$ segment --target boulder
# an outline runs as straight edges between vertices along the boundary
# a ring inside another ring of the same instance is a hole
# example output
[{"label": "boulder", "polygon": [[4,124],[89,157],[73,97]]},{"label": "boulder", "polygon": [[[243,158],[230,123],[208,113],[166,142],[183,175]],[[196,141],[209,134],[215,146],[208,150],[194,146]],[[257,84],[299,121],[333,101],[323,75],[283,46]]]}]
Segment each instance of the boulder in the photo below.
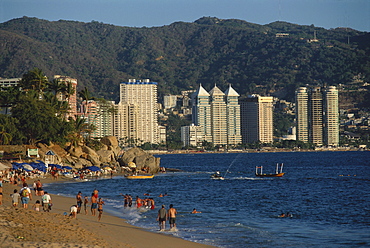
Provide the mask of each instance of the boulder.
[{"label": "boulder", "polygon": [[127,166],[129,162],[133,162],[137,165],[137,170],[140,170],[144,168],[147,168],[149,173],[156,173],[159,171],[160,167],[160,158],[157,158],[139,148],[132,148],[124,153],[121,159],[118,160],[121,166]]},{"label": "boulder", "polygon": [[100,141],[102,144],[113,147],[118,147],[118,141],[116,137],[114,136],[105,136],[107,137],[103,137]]},{"label": "boulder", "polygon": [[83,152],[87,155],[86,158],[88,160],[94,165],[96,166],[100,166],[101,163],[99,159],[99,156],[94,150],[87,146],[83,146],[82,149]]},{"label": "boulder", "polygon": [[96,153],[99,155],[99,159],[101,163],[110,163],[115,161],[115,155],[113,151],[111,150],[100,150]]},{"label": "boulder", "polygon": [[76,147],[72,146],[68,151],[70,154],[70,155],[78,158],[81,157],[81,156],[83,153],[82,147],[78,146]]}]

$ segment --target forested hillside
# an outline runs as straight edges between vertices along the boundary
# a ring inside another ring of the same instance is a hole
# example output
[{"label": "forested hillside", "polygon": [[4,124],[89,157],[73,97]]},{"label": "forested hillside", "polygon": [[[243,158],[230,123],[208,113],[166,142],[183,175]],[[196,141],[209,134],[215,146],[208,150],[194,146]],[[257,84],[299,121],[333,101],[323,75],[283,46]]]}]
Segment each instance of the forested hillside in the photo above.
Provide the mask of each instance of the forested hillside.
[{"label": "forested hillside", "polygon": [[[217,18],[205,17],[191,23],[178,22],[167,26],[148,28],[121,27],[97,22],[86,23],[63,20],[52,22],[35,18],[24,17],[0,24],[0,77],[19,77],[35,67],[42,69],[48,77],[57,74],[70,76],[79,79],[79,90],[86,86],[94,95],[111,100],[118,100],[118,86],[120,82],[133,78],[141,79],[148,78],[158,83],[160,96],[167,93],[177,94],[182,90],[195,89],[200,82],[208,90],[216,84],[224,91],[229,83],[242,95],[255,92],[273,94],[291,101],[295,87],[308,84],[312,85],[323,84],[335,85],[351,83],[356,78],[370,83],[370,33],[342,28],[330,30],[312,26],[303,26],[282,22],[276,22],[265,25],[258,25],[239,20],[222,20]],[[276,37],[277,33],[290,34],[283,37]],[[313,40],[315,32],[318,40]]]}]

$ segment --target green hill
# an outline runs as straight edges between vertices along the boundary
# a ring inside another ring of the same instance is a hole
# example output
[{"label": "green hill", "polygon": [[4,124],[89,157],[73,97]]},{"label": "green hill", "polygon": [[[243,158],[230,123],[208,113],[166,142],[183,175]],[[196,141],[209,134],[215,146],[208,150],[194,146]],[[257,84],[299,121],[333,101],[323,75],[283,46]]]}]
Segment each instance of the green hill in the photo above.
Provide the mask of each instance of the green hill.
[{"label": "green hill", "polygon": [[[258,25],[239,20],[225,20],[209,17],[204,17],[192,23],[178,22],[163,27],[142,28],[122,27],[95,22],[87,23],[60,20],[52,22],[35,18],[24,17],[0,24],[0,77],[20,77],[26,72],[36,67],[40,68],[49,76],[56,74],[67,75],[79,79],[79,90],[86,85],[95,96],[118,101],[118,88],[120,82],[133,78],[141,79],[148,78],[159,83],[159,93],[160,97],[167,93],[177,94],[182,90],[195,89],[200,82],[209,90],[215,83],[224,90],[230,82],[241,95],[251,93],[270,93],[291,101],[295,87],[302,85],[330,84],[331,85],[348,84],[354,81],[354,77],[370,83],[370,33],[342,28],[328,30],[318,27],[297,25],[284,22],[276,22],[265,25]],[[277,33],[289,34],[282,37],[276,37]],[[314,38],[316,32],[317,41],[308,42]]]}]

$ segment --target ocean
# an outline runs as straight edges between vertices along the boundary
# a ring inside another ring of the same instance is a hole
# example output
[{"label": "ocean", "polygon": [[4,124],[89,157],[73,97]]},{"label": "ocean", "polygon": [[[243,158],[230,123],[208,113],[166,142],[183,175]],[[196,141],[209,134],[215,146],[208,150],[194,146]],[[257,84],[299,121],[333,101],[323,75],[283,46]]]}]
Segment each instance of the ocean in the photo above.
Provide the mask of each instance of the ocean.
[{"label": "ocean", "polygon": [[[73,197],[80,191],[89,197],[94,189],[99,189],[99,196],[105,200],[105,211],[123,218],[130,224],[141,227],[153,232],[160,232],[156,220],[157,212],[163,203],[167,209],[171,203],[177,210],[177,231],[168,231],[164,233],[195,242],[226,248],[253,247],[370,247],[370,152],[366,151],[357,152],[293,152],[271,153],[211,153],[158,155],[161,159],[161,166],[179,169],[181,172],[169,172],[156,175],[153,179],[139,180],[130,180],[120,176],[88,181],[79,181],[61,184],[57,183],[45,185],[45,189],[50,193]],[[124,208],[121,193],[144,198],[147,193],[156,201],[155,210],[130,208]],[[284,163],[283,170],[286,174],[281,178],[258,178],[254,176],[256,166],[263,166],[264,173],[275,172],[276,163]],[[209,177],[216,171],[220,171],[221,175],[225,176],[225,180],[214,180]],[[279,214],[290,212],[292,217],[279,218]],[[193,207],[203,213],[191,214]],[[165,198],[158,195],[166,193]]]}]

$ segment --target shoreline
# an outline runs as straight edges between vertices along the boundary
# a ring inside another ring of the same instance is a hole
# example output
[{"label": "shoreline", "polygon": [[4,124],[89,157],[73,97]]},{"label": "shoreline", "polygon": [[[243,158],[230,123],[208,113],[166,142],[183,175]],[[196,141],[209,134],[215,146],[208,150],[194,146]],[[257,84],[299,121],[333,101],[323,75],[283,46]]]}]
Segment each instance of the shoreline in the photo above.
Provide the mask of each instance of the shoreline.
[{"label": "shoreline", "polygon": [[[215,247],[189,241],[170,235],[152,232],[148,230],[128,224],[125,219],[113,215],[105,211],[100,222],[96,216],[92,216],[90,210],[87,215],[81,213],[77,215],[77,219],[73,219],[64,215],[65,212],[69,215],[70,206],[76,204],[76,200],[71,197],[56,195],[49,192],[51,196],[53,205],[51,212],[38,212],[31,209],[36,200],[41,200],[41,196],[33,196],[28,209],[23,209],[20,203],[17,208],[11,207],[11,200],[9,195],[16,189],[19,191],[21,187],[4,183],[3,186],[3,205],[0,205],[0,247],[49,247],[62,248],[73,247],[104,247],[159,248],[165,247],[185,248],[189,247],[200,248]],[[43,184],[66,182],[71,180],[62,178],[57,180],[53,180],[49,177],[40,179]],[[30,183],[35,179],[30,179],[26,182]]]}]

